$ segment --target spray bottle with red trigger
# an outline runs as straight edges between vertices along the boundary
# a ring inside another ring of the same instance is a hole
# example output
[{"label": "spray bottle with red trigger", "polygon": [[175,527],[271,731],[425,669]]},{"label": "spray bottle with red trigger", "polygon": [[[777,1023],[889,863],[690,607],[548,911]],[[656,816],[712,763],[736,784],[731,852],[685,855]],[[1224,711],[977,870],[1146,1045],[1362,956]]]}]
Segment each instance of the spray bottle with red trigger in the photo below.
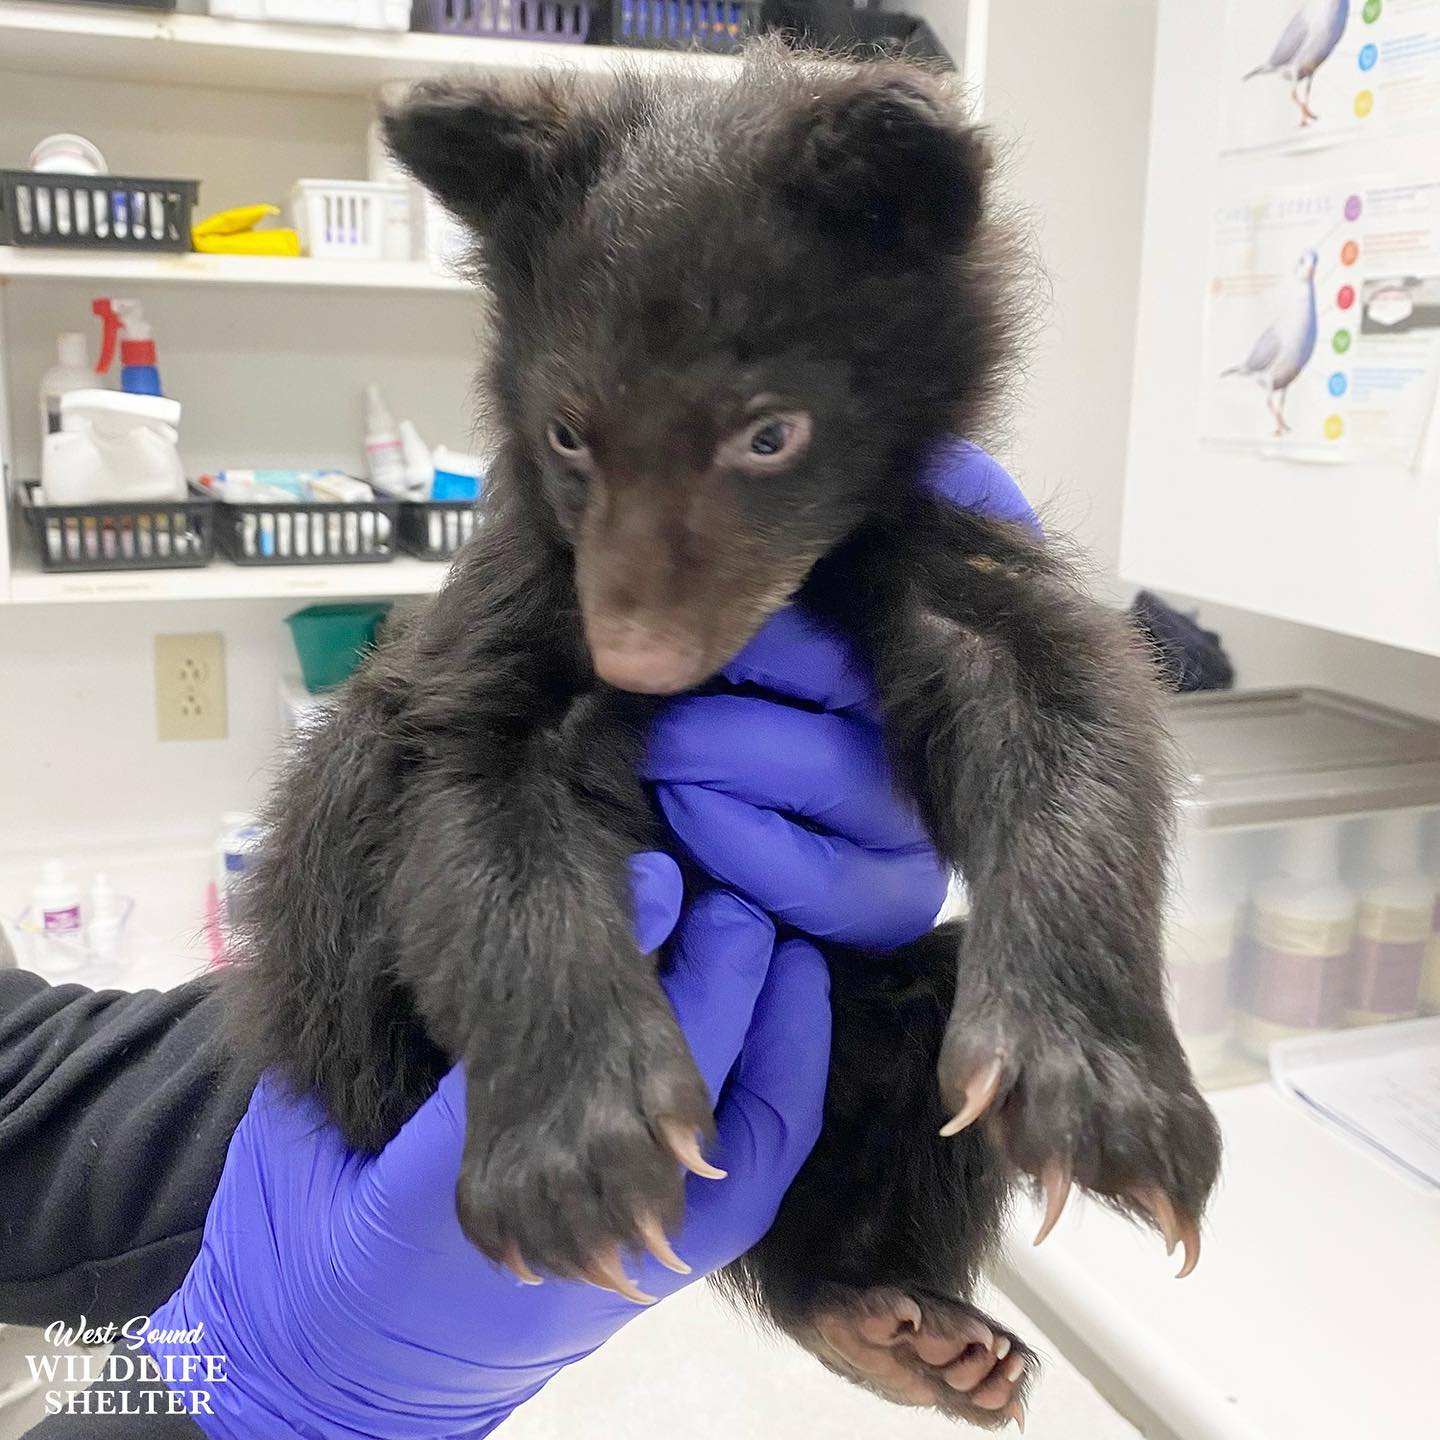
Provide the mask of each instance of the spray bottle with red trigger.
[{"label": "spray bottle with red trigger", "polygon": [[103,320],[104,328],[100,355],[96,369],[96,374],[106,374],[111,368],[118,338],[121,363],[121,389],[127,393],[156,396],[163,395],[157,364],[156,348],[151,327],[145,322],[140,302],[135,300],[102,298],[92,301],[92,312]]}]

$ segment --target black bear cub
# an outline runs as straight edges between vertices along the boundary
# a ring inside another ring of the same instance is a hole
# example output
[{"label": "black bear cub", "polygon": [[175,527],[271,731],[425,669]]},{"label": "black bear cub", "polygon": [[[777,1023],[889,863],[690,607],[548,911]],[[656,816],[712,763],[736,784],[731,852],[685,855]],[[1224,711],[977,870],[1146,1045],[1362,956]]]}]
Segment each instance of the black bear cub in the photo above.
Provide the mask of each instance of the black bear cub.
[{"label": "black bear cub", "polygon": [[440,595],[369,660],[277,788],[235,978],[245,1044],[298,1088],[317,1092],[354,1145],[382,1147],[456,1059],[468,1065],[470,1106],[457,1212],[474,1244],[498,1262],[628,1288],[620,1252],[663,1243],[712,1123],[708,1096],[628,916],[627,856],[664,841],[634,768],[660,698],[706,682],[778,607],[794,602],[853,640],[874,669],[895,770],[973,898],[968,920],[886,957],[830,950],[835,1033],[824,1133],[767,1237],[726,1276],[730,1286],[834,1369],[884,1395],[991,1427],[1019,1418],[1034,1356],[969,1302],[1016,1183],[1043,1189],[1052,1226],[1073,1182],[1157,1228],[1191,1267],[1220,1146],[1166,1013],[1159,942],[1172,797],[1154,683],[1122,624],[1084,596],[1051,551],[1021,528],[950,507],[918,478],[945,437],[975,434],[1011,362],[1013,248],[987,211],[988,148],[935,75],[897,63],[835,63],[765,45],[723,79],[561,74],[422,85],[384,120],[392,152],[474,231],[493,329],[486,390],[500,441],[481,526]]}]

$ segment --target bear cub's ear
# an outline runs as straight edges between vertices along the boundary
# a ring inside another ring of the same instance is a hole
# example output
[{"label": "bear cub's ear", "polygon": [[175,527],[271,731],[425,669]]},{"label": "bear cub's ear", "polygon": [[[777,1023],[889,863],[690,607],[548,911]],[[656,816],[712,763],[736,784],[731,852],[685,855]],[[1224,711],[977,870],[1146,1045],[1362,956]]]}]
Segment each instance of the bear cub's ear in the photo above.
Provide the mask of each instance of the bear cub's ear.
[{"label": "bear cub's ear", "polygon": [[841,83],[819,91],[811,105],[795,119],[786,141],[786,185],[794,201],[828,228],[844,229],[880,249],[913,248],[955,254],[966,249],[980,221],[992,156],[984,132],[962,118],[937,81],[922,73],[878,66],[860,66]]},{"label": "bear cub's ear", "polygon": [[487,80],[438,80],[419,83],[396,105],[382,110],[381,121],[386,144],[398,163],[461,219],[484,233],[513,205],[533,206],[564,169],[580,162],[585,152],[574,77],[559,73]]}]

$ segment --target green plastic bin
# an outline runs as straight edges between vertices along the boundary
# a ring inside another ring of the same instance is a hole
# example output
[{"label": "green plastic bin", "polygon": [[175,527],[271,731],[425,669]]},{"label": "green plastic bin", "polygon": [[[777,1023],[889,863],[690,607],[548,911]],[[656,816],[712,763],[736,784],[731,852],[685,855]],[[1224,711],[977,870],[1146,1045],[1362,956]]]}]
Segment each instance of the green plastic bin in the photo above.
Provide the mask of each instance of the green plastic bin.
[{"label": "green plastic bin", "polygon": [[383,603],[325,604],[309,606],[287,617],[305,685],[312,694],[328,690],[345,682],[358,668],[367,649],[374,644],[391,606]]}]

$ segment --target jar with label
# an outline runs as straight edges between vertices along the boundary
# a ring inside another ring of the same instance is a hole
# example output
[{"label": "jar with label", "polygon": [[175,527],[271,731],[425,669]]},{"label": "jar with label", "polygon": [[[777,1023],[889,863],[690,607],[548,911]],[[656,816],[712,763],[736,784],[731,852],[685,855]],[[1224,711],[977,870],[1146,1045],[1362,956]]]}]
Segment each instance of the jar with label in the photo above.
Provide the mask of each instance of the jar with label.
[{"label": "jar with label", "polygon": [[1237,1038],[1246,1052],[1265,1060],[1274,1041],[1338,1028],[1343,1022],[1350,994],[1358,906],[1354,894],[1340,879],[1340,825],[1329,821],[1308,821],[1287,826],[1280,834],[1276,874],[1256,886],[1252,894],[1247,963],[1241,967],[1237,987]]},{"label": "jar with label", "polygon": [[216,883],[218,918],[222,937],[228,939],[242,898],[245,877],[253,865],[263,839],[263,832],[256,818],[246,812],[226,812],[222,817],[222,829],[216,843]]},{"label": "jar with label", "polygon": [[67,974],[79,968],[85,958],[81,900],[78,886],[72,882],[62,862],[56,859],[43,862],[40,880],[33,889],[25,926],[30,942],[29,965],[50,975]]},{"label": "jar with label", "polygon": [[1394,811],[1363,821],[1354,837],[1355,878],[1359,901],[1355,958],[1345,1023],[1356,1026],[1412,1017],[1418,1013],[1420,984],[1436,906],[1436,886],[1421,870],[1422,817],[1419,811]]},{"label": "jar with label", "polygon": [[1176,889],[1166,918],[1165,945],[1171,1012],[1191,1064],[1202,1080],[1218,1067],[1224,1056],[1232,1026],[1231,984],[1241,900],[1240,889],[1227,871],[1225,860],[1239,837],[1191,833],[1177,850]]},{"label": "jar with label", "polygon": [[1422,824],[1422,870],[1437,890],[1436,904],[1432,912],[1431,929],[1428,939],[1420,986],[1419,1007],[1423,1014],[1440,1014],[1440,811],[1432,810],[1425,815]]}]

